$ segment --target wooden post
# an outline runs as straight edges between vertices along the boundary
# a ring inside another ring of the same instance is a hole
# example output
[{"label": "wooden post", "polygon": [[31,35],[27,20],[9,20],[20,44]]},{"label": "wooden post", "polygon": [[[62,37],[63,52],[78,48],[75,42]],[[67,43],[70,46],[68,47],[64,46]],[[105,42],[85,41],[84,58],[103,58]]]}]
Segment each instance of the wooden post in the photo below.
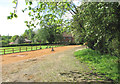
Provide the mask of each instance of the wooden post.
[{"label": "wooden post", "polygon": [[27,52],[27,48],[26,46],[26,50]]},{"label": "wooden post", "polygon": [[37,47],[36,45],[36,49],[37,51]]},{"label": "wooden post", "polygon": [[5,49],[3,49],[4,51],[4,55],[5,53]]},{"label": "wooden post", "polygon": [[12,50],[14,54],[14,47]]},{"label": "wooden post", "polygon": [[19,49],[19,52],[21,52],[21,46]]}]

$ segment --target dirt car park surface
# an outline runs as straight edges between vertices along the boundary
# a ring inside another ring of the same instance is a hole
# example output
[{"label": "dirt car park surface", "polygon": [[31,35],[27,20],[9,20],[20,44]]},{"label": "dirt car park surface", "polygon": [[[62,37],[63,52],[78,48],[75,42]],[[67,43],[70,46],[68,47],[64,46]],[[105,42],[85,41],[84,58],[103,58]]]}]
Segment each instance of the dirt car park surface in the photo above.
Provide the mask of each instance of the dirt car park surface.
[{"label": "dirt car park surface", "polygon": [[45,49],[33,51],[26,52],[16,53],[10,54],[2,55],[2,64],[7,64],[17,62],[22,60],[29,59],[42,56],[44,55],[53,54],[51,53],[61,52],[68,49],[75,47],[79,47],[77,46],[65,46],[63,47],[57,47],[53,49],[56,51],[51,51],[51,47],[50,49]]},{"label": "dirt car park surface", "polygon": [[[96,75],[91,75],[92,71],[90,70],[86,64],[82,63],[74,57],[73,53],[78,50],[86,48],[83,46],[75,45],[77,46],[66,46],[62,47],[54,48],[55,51],[52,52],[51,49],[46,49],[34,51],[18,53],[5,55],[1,56],[3,57],[2,66],[2,82],[71,82],[92,81],[96,81],[97,78],[100,78],[100,76]],[[97,80],[100,81],[104,81],[102,80]],[[18,55],[20,56],[15,56]]]}]

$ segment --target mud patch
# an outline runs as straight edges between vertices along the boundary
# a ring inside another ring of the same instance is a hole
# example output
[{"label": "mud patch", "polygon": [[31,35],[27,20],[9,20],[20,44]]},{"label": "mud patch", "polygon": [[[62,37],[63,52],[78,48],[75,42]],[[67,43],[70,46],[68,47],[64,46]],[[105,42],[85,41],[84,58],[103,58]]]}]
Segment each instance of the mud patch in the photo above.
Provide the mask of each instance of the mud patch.
[{"label": "mud patch", "polygon": [[29,59],[26,61],[24,62],[35,62],[39,59],[34,58],[36,59]]},{"label": "mud patch", "polygon": [[28,54],[20,54],[16,55],[12,55],[12,57],[23,57],[27,55]]}]

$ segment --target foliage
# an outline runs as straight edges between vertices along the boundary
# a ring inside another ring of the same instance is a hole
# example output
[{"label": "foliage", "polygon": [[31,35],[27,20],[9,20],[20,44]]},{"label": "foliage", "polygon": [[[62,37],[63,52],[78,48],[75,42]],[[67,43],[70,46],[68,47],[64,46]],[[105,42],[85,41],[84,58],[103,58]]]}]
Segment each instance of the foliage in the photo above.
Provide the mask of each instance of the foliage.
[{"label": "foliage", "polygon": [[[30,0],[25,0],[25,2],[27,6],[28,7],[21,11],[24,11],[22,12],[28,11],[28,15],[32,18],[31,19],[30,21],[25,21],[27,27],[30,28],[36,28],[39,24],[41,28],[49,28],[50,31],[46,31],[49,33],[49,37],[45,38],[51,43],[55,41],[54,33],[53,31],[51,32],[53,26],[54,26],[55,23],[57,26],[60,25],[59,27],[55,28],[62,32],[65,30],[66,30],[72,31],[72,34],[74,34],[76,43],[81,43],[86,41],[88,42],[88,46],[92,49],[97,50],[104,54],[107,53],[116,56],[120,56],[120,46],[119,48],[120,42],[120,30],[119,26],[120,20],[120,6],[118,2],[82,2],[82,4],[78,7],[72,2],[36,2],[36,6],[33,6],[34,2],[33,2]],[[70,26],[67,27],[68,24],[63,26],[62,24],[66,22],[67,21],[63,19],[62,16],[69,11],[73,16],[73,20],[71,20],[71,26],[70,30],[69,29]],[[18,0],[13,0],[13,4],[14,2],[16,5],[14,8],[14,12],[9,14],[11,15],[7,17],[9,18],[7,19],[13,19],[11,18],[16,17],[16,10],[18,2]],[[36,38],[38,38],[37,35]]]},{"label": "foliage", "polygon": [[17,45],[18,44],[24,43],[24,39],[25,40],[23,36],[19,36],[17,40],[16,41]]},{"label": "foliage", "polygon": [[45,29],[38,29],[35,36],[34,40],[37,42],[41,41],[42,43],[46,43],[47,39],[48,33]]},{"label": "foliage", "polygon": [[11,41],[14,42],[19,36],[18,35],[14,35],[13,37],[12,35]]},{"label": "foliage", "polygon": [[[103,55],[96,51],[89,49],[83,49],[85,50],[81,50],[74,53],[74,54],[76,57],[77,58],[82,62],[83,62],[87,63],[90,67],[94,67],[95,71],[94,72],[98,73],[98,74],[103,76],[104,77],[105,76],[106,78],[104,79],[109,78],[115,81],[116,83],[118,80],[119,75],[118,70],[118,58],[114,56],[108,55]],[[102,75],[103,74],[104,74],[106,75]]]},{"label": "foliage", "polygon": [[[23,12],[27,11],[29,16],[31,17],[31,20],[29,21],[25,21],[27,27],[30,28],[35,28],[39,26],[40,24],[40,28],[47,28],[47,31],[45,32],[49,32],[49,37],[48,35],[47,40],[51,43],[55,41],[55,42],[59,42],[60,39],[62,39],[61,32],[66,31],[68,31],[69,27],[68,22],[67,24],[67,20],[64,20],[62,17],[63,15],[69,11],[72,15],[77,13],[78,9],[77,11],[76,5],[72,2],[42,2],[38,1],[34,2],[37,4],[36,5],[32,5],[35,3],[32,1],[30,0],[30,1],[25,0],[25,2],[27,6],[26,8],[21,11]],[[8,19],[10,19],[14,18],[14,14],[16,14],[17,10],[16,10],[17,8],[18,0],[13,0],[13,2],[15,5],[13,14],[11,11],[10,16],[8,16]],[[40,40],[41,36],[39,39],[39,37],[37,37],[41,35],[36,35],[34,39],[37,41]],[[46,29],[40,29],[43,31]],[[45,41],[46,39],[43,35],[44,39]],[[51,29],[54,28],[56,29]],[[58,32],[59,30],[59,34]],[[58,38],[59,36],[59,40]],[[56,26],[58,27],[55,27]]]},{"label": "foliage", "polygon": [[1,45],[8,45],[12,36],[3,36],[5,35],[1,36],[1,38],[2,38],[0,42],[3,44]]},{"label": "foliage", "polygon": [[42,40],[40,41],[44,42],[48,41],[50,43],[54,43],[52,42],[58,41],[62,39],[62,30],[60,28],[60,24],[57,23],[57,24],[53,22],[57,22],[58,21],[54,19],[56,18],[52,18],[54,17],[50,14],[48,15],[46,15],[43,22],[42,22],[40,26],[42,28],[38,29],[37,36],[36,34],[37,39]]},{"label": "foliage", "polygon": [[88,42],[88,46],[92,49],[93,49],[100,51],[102,53],[108,53],[115,56],[120,56],[120,48],[118,47],[120,44],[120,30],[119,26],[120,20],[120,4],[119,6],[118,2],[88,2],[84,2],[78,9],[79,12],[73,16],[73,19],[71,25],[71,30],[75,36],[76,39],[81,42]]},{"label": "foliage", "polygon": [[55,26],[54,26],[50,28],[45,27],[47,28],[42,28],[37,30],[37,32],[35,36],[35,40],[37,41],[41,41],[42,43],[46,43],[47,40],[49,43],[56,42],[60,41],[62,38],[62,34],[60,33],[55,31]]},{"label": "foliage", "polygon": [[[23,14],[26,10],[28,13],[28,14],[31,18],[31,20],[29,21],[25,21],[27,27],[30,28],[36,28],[37,26],[42,24],[46,18],[46,17],[50,17],[50,18],[47,24],[51,23],[52,25],[52,23],[57,24],[61,24],[62,27],[62,24],[66,22],[66,20],[63,20],[62,16],[69,11],[73,16],[74,13],[75,15],[77,11],[78,11],[75,4],[72,2],[44,2],[38,1],[34,2],[30,0],[25,0],[25,2],[27,6],[26,8],[22,10]],[[12,14],[11,12],[9,17],[8,15],[8,19],[10,19],[14,18],[13,15],[14,14],[16,14],[17,10],[16,12],[18,1],[19,0],[13,0],[13,2],[16,6],[14,7],[14,11]],[[60,30],[60,27],[59,28]]]},{"label": "foliage", "polygon": [[23,35],[22,34],[23,37],[33,41],[33,36],[34,38],[35,32],[34,33],[33,29],[28,29],[26,30],[25,31]]}]

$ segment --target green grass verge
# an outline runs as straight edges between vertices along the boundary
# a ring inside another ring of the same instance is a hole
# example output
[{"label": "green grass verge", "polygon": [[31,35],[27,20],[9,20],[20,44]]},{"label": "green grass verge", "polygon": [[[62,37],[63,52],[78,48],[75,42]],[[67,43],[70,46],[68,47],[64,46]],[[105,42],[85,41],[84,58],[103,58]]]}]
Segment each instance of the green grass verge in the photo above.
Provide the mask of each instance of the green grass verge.
[{"label": "green grass verge", "polygon": [[[5,49],[5,54],[13,53],[13,50],[12,49],[14,48],[14,53],[20,52],[19,48],[20,49],[21,47],[21,52],[25,52],[26,51],[26,47],[27,47],[27,51],[31,51],[31,47],[32,47],[32,50],[37,50],[41,48],[39,47],[41,46],[37,46],[37,49],[36,48],[36,46],[15,46],[17,47],[1,47],[0,49]],[[51,46],[49,44],[48,48],[55,47],[63,46],[64,45]],[[4,50],[0,50],[0,54],[4,54]],[[43,49],[44,49],[48,46],[46,45],[42,46],[41,47]]]},{"label": "green grass verge", "polygon": [[104,79],[108,78],[116,82],[118,82],[119,73],[118,72],[118,61],[117,63],[118,59],[116,56],[107,55],[103,55],[93,50],[89,49],[83,49],[85,50],[81,50],[74,53],[75,57],[81,61],[82,62],[87,63],[90,67],[94,67],[95,70],[93,72],[97,73],[102,76],[104,77]]}]

